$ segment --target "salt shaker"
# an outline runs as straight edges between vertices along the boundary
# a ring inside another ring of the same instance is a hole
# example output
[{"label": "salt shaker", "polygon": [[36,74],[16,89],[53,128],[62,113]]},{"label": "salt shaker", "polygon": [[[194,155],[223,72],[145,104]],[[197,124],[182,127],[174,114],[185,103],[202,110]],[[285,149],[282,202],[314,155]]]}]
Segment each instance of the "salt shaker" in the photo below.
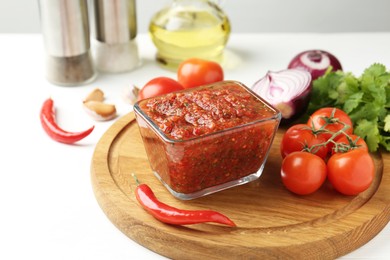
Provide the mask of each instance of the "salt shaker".
[{"label": "salt shaker", "polygon": [[90,35],[88,13],[87,0],[38,0],[40,13],[41,27],[44,41],[46,56],[46,75],[48,80],[54,84],[71,86],[89,83],[95,79],[96,75],[96,71],[93,64],[90,48]]},{"label": "salt shaker", "polygon": [[94,0],[95,32],[95,42],[94,40],[96,67],[100,71],[113,73],[131,71],[139,65],[139,60],[138,47],[135,39],[137,34],[136,13],[136,9],[135,0]]}]

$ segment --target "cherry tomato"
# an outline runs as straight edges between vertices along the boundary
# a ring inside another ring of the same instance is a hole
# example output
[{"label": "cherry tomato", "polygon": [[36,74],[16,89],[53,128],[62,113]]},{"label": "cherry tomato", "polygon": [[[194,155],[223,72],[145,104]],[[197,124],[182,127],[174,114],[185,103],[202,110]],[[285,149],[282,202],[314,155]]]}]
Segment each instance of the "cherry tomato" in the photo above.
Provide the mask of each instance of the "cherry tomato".
[{"label": "cherry tomato", "polygon": [[328,178],[331,183],[336,190],[341,193],[347,195],[356,195],[366,190],[371,184],[374,178],[375,174],[375,168],[374,163],[369,153],[362,150],[354,150],[344,153],[337,153],[331,156],[327,164]]},{"label": "cherry tomato", "polygon": [[[350,134],[352,135],[345,136],[347,135],[343,135],[335,140],[336,144],[338,144],[338,151],[335,151],[336,147],[333,147],[332,151],[332,155],[333,154],[337,152],[346,152],[350,150],[360,149],[361,150],[368,152],[368,147],[364,139],[356,135]],[[351,140],[352,142],[349,141]]]},{"label": "cherry tomato", "polygon": [[[343,111],[337,108],[328,107],[319,109],[312,114],[308,120],[307,124],[312,127],[316,130],[323,128],[334,133],[344,128],[344,126],[341,122],[342,122],[350,127],[344,132],[348,134],[353,134],[353,124],[349,116]],[[328,125],[325,118],[332,118],[332,117],[338,120],[338,122],[331,122],[330,121]],[[321,133],[328,140],[332,135],[332,133]]]},{"label": "cherry tomato", "polygon": [[[317,145],[326,142],[325,138],[319,135],[315,135],[312,130],[308,125],[304,124],[297,124],[290,127],[283,136],[280,147],[281,154],[283,158],[289,154],[298,151],[302,151],[306,148],[310,148],[314,145]],[[323,145],[313,149],[313,153],[317,155],[322,158],[326,158],[328,151],[327,145]]]},{"label": "cherry tomato", "polygon": [[306,195],[314,192],[320,188],[324,182],[326,178],[327,174],[327,167],[323,159],[318,156],[311,153],[305,152],[294,152],[289,154],[283,159],[281,171],[281,175],[282,181],[286,188],[292,192],[301,195]]},{"label": "cherry tomato", "polygon": [[138,97],[138,100],[149,98],[169,93],[176,91],[182,90],[184,89],[182,85],[180,83],[173,79],[166,77],[158,77],[153,79],[146,83],[144,87],[140,90]]},{"label": "cherry tomato", "polygon": [[224,78],[224,73],[222,67],[218,63],[211,61],[196,58],[192,58],[184,61],[180,64],[177,73],[179,83],[183,85],[184,88],[191,88],[209,84],[216,82],[222,81]]}]

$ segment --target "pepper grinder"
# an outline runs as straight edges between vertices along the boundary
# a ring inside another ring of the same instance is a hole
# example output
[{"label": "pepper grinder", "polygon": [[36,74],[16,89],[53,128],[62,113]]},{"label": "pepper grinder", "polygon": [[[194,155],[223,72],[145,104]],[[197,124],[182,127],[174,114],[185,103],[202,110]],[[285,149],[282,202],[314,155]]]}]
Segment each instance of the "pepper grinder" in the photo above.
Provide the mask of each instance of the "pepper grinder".
[{"label": "pepper grinder", "polygon": [[137,34],[136,13],[136,9],[135,0],[94,0],[95,32],[95,56],[97,69],[100,71],[113,73],[131,71],[139,65],[139,60],[138,47],[135,39]]},{"label": "pepper grinder", "polygon": [[94,67],[90,50],[90,36],[88,14],[87,0],[38,0],[40,13],[41,27],[44,41],[46,56],[46,76],[49,81],[58,85],[65,85],[70,86],[88,83],[94,80],[96,76],[96,72]]}]

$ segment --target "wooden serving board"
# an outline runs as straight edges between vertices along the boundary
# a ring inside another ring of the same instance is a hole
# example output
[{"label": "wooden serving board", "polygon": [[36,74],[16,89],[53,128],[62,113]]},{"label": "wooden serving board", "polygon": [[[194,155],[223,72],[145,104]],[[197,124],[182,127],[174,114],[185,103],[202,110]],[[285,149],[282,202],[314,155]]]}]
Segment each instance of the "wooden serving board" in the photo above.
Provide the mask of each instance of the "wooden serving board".
[{"label": "wooden serving board", "polygon": [[[363,245],[377,234],[390,221],[390,155],[372,154],[376,167],[376,179],[368,190],[357,196],[344,196],[338,193],[327,183],[316,193],[306,196],[297,196],[286,190],[280,180],[281,157],[279,153],[279,145],[283,130],[279,130],[274,142],[262,176],[256,181],[204,197],[188,201],[182,201],[173,197],[156,178],[151,171],[133,112],[115,122],[98,143],[92,159],[91,172],[92,183],[97,200],[104,212],[116,227],[130,238],[142,245],[166,257],[177,259],[254,259],[310,259],[314,258],[331,259],[341,256]],[[236,229],[216,224],[201,224],[186,226],[173,226],[159,222],[141,208],[134,195],[136,185],[131,173],[135,173],[140,181],[148,184],[154,191],[159,200],[176,207],[186,209],[212,209],[229,216],[237,225]]]}]

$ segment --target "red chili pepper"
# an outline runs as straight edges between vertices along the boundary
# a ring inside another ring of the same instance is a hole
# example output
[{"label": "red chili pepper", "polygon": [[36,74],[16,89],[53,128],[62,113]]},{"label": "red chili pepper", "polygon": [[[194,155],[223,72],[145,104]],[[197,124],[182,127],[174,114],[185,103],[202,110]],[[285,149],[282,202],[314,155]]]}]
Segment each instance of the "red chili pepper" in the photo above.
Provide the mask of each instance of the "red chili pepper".
[{"label": "red chili pepper", "polygon": [[94,130],[94,126],[85,131],[79,132],[69,132],[62,129],[58,126],[55,120],[55,112],[52,99],[48,98],[43,104],[40,113],[40,119],[42,126],[46,132],[50,137],[56,141],[69,144],[76,142],[84,138],[90,134]]},{"label": "red chili pepper", "polygon": [[149,186],[145,184],[140,184],[137,180],[137,187],[135,191],[136,197],[138,201],[143,207],[147,211],[157,219],[164,223],[176,225],[185,225],[202,223],[209,222],[213,222],[230,226],[236,226],[234,222],[224,215],[218,212],[210,210],[185,210],[176,208],[168,205],[159,201]]}]

